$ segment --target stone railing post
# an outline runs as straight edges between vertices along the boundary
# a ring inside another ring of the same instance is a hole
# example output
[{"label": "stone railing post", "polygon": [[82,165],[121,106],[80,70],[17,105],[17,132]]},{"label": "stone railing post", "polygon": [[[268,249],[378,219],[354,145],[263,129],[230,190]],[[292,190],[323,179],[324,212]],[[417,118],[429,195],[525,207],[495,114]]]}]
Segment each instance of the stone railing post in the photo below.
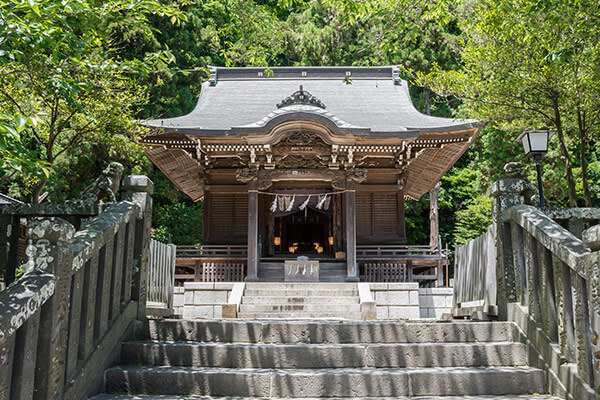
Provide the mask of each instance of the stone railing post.
[{"label": "stone railing post", "polygon": [[133,259],[132,292],[132,299],[138,301],[138,309],[137,318],[143,321],[146,317],[146,309],[147,289],[150,237],[150,233],[152,218],[152,200],[151,196],[154,188],[153,182],[146,176],[138,175],[131,175],[123,178],[122,185],[122,200],[130,201],[138,205],[141,209],[141,218],[136,221],[135,228],[134,250]]},{"label": "stone railing post", "polygon": [[69,314],[71,282],[70,278],[73,265],[73,253],[66,245],[71,242],[75,233],[75,227],[65,220],[58,218],[30,218],[28,222],[28,231],[27,235],[29,242],[27,253],[29,260],[23,268],[26,275],[37,271],[53,274],[56,278],[56,284],[53,296],[44,304],[40,315],[38,344],[37,349],[27,349],[36,353],[36,365],[34,389],[35,398],[44,399],[61,398],[65,382],[65,372],[67,353],[67,337]]},{"label": "stone railing post", "polygon": [[594,254],[594,258],[586,266],[586,275],[588,276],[587,285],[587,293],[590,303],[588,308],[590,327],[590,335],[592,339],[587,343],[591,343],[591,347],[590,351],[591,355],[591,379],[595,383],[596,393],[600,395],[600,225],[595,225],[582,232],[582,240],[585,247],[591,250]]},{"label": "stone railing post", "polygon": [[496,268],[497,290],[498,319],[507,320],[507,303],[517,301],[514,262],[510,225],[502,223],[501,215],[506,210],[516,205],[536,203],[537,189],[531,183],[523,179],[522,164],[512,162],[507,164],[504,168],[507,173],[507,178],[494,182],[491,188],[493,222],[496,228]]}]

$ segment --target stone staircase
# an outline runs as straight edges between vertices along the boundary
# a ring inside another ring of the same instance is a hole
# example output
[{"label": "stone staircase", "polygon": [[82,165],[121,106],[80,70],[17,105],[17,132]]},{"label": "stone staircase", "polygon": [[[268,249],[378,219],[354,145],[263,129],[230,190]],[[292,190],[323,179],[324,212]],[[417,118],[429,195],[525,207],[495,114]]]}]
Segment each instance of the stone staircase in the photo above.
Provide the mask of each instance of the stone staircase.
[{"label": "stone staircase", "polygon": [[121,365],[105,371],[105,395],[96,396],[93,400],[126,399],[183,399],[189,396],[230,396],[234,398],[384,398],[457,399],[548,399],[536,393],[546,393],[546,377],[543,371],[528,366],[528,352],[521,333],[514,324],[502,322],[460,322],[446,323],[310,320],[295,321],[183,320],[152,320],[142,329],[136,329],[139,340],[122,343]]},{"label": "stone staircase", "polygon": [[246,283],[246,285],[239,312],[239,318],[322,318],[361,319],[360,302],[356,283],[295,283]]}]

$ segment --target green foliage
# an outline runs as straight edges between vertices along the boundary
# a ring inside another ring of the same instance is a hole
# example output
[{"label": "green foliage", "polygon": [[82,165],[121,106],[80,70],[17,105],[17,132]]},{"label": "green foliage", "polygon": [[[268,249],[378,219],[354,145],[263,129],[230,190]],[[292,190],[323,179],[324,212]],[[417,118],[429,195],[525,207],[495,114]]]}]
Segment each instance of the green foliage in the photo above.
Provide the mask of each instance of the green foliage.
[{"label": "green foliage", "polygon": [[[110,159],[126,164],[126,173],[149,172],[155,184],[154,237],[180,244],[197,244],[202,238],[202,203],[192,203],[150,164],[134,141],[146,132],[135,123],[135,119],[179,116],[191,111],[209,74],[208,66],[271,66],[316,65],[400,65],[403,76],[424,87],[411,85],[410,92],[416,107],[423,112],[446,117],[477,118],[489,124],[441,182],[440,211],[442,241],[452,247],[482,233],[489,223],[487,215],[489,185],[504,176],[503,165],[510,161],[525,161],[530,181],[536,179],[533,162],[525,159],[514,137],[525,128],[548,126],[562,129],[562,140],[554,139],[549,153],[544,158],[544,190],[551,205],[562,206],[570,196],[580,204],[600,206],[599,120],[600,116],[600,6],[592,0],[438,0],[423,2],[404,0],[157,0],[37,0],[0,1],[0,189],[22,199],[36,200],[45,190],[53,202],[76,196]],[[429,242],[429,198],[406,202],[408,243]]]},{"label": "green foliage", "polygon": [[[600,46],[597,39],[600,31],[600,7],[597,2],[564,0],[556,2],[533,0],[514,1],[510,0],[459,0],[459,25],[465,34],[462,49],[462,66],[449,70],[444,66],[434,66],[431,73],[417,72],[418,79],[421,84],[431,87],[439,94],[457,96],[465,101],[471,116],[512,133],[514,139],[517,133],[532,127],[552,127],[557,133],[553,146],[560,150],[560,161],[567,187],[567,196],[571,207],[577,204],[573,166],[581,164],[585,204],[590,205],[589,179],[584,179],[590,159],[589,147],[595,145],[600,121],[600,71],[597,67],[600,59]],[[559,203],[564,203],[566,198],[554,198]]]},{"label": "green foliage", "polygon": [[152,235],[153,238],[164,243],[168,243],[170,238],[172,243],[183,245],[199,244],[202,238],[203,210],[203,203],[198,203],[192,204],[184,202],[160,205],[160,204],[155,205],[153,211],[153,226],[156,228]]},{"label": "green foliage", "polygon": [[454,237],[455,245],[461,245],[466,243],[472,239],[485,233],[492,222],[492,215],[491,200],[489,196],[481,195],[472,200],[469,205],[465,208],[456,212],[456,221],[454,231]]},{"label": "green foliage", "polygon": [[[158,65],[164,64],[173,58],[166,50],[147,53],[138,58],[122,58],[119,53],[119,36],[114,34],[116,25],[125,24],[147,35],[152,34],[147,17],[152,14],[168,16],[175,22],[186,17],[171,6],[165,6],[154,0],[74,0],[62,1],[48,0],[6,1],[0,0],[0,44],[0,108],[5,117],[2,128],[10,134],[4,135],[3,156],[7,155],[0,167],[0,179],[16,181],[22,188],[21,197],[29,196],[33,202],[37,202],[46,184],[56,176],[61,163],[69,165],[73,149],[80,143],[102,146],[116,146],[119,141],[117,136],[128,138],[124,141],[124,148],[143,132],[133,119],[137,110],[147,99],[144,88],[135,80],[138,75],[147,75]],[[6,123],[13,116],[14,123]],[[126,151],[119,147],[116,151]]]},{"label": "green foliage", "polygon": [[406,224],[407,243],[412,244],[429,244],[429,197],[427,195],[418,200],[408,200],[405,202]]},{"label": "green foliage", "polygon": [[169,238],[172,243],[181,245],[194,244],[200,244],[203,233],[203,202],[194,203],[185,195],[177,189],[173,185],[163,173],[154,168],[149,175],[154,184],[153,205],[153,220],[152,224],[153,228],[152,236],[154,239],[164,243],[169,243]]}]

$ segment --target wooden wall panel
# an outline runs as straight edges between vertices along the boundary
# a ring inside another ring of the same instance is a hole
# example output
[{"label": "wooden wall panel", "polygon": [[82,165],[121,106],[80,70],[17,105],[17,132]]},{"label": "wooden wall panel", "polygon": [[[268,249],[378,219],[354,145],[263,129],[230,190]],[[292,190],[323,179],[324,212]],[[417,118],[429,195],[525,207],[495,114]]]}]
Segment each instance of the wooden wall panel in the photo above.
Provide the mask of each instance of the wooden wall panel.
[{"label": "wooden wall panel", "polygon": [[232,227],[232,237],[247,237],[248,229],[248,196],[247,192],[242,194],[234,194],[234,202],[233,217],[234,221]]},{"label": "wooden wall panel", "polygon": [[219,194],[215,193],[210,195],[211,199],[210,227],[209,237],[214,238],[232,236],[232,231],[234,220],[233,216],[234,204],[234,195],[230,194]]},{"label": "wooden wall panel", "polygon": [[227,240],[236,239],[246,239],[248,230],[248,195],[245,193],[241,194],[227,193],[211,193],[208,198],[210,202],[209,229],[208,236],[211,243],[223,238],[227,243]]},{"label": "wooden wall panel", "polygon": [[360,192],[356,194],[356,232],[359,244],[375,244],[396,243],[405,241],[404,227],[404,217],[403,202],[399,204],[398,197],[398,192],[389,192],[385,193],[379,192]]},{"label": "wooden wall panel", "polygon": [[398,211],[397,206],[397,199],[395,193],[373,193],[372,197],[373,213],[373,236],[398,235],[397,216]]},{"label": "wooden wall panel", "polygon": [[372,193],[356,193],[356,220],[357,236],[372,236],[373,234],[372,197]]}]

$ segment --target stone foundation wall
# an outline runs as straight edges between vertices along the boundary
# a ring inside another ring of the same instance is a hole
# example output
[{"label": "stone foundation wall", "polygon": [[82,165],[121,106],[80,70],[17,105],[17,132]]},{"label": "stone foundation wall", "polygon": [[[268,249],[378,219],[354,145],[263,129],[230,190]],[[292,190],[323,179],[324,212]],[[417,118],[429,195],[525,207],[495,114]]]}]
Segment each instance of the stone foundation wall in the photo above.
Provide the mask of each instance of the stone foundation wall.
[{"label": "stone foundation wall", "polygon": [[173,316],[176,317],[182,317],[183,315],[184,299],[184,287],[182,286],[176,286],[178,287],[174,287],[173,298]]},{"label": "stone foundation wall", "polygon": [[438,319],[441,318],[444,313],[451,313],[453,304],[453,288],[422,288],[418,290],[419,294],[420,316],[422,318],[434,318]]},{"label": "stone foundation wall", "polygon": [[175,288],[174,299],[174,314],[186,318],[222,318],[222,312],[223,304],[227,304],[230,295],[234,285],[234,282],[228,283],[190,282],[186,282],[183,287]]},{"label": "stone foundation wall", "polygon": [[419,296],[418,283],[371,283],[370,286],[373,298],[376,303],[377,319],[416,319],[420,317],[419,304]]},{"label": "stone foundation wall", "polygon": [[[418,289],[418,283],[370,283],[369,286],[372,297],[376,304],[376,313],[377,319],[398,319],[441,318],[444,313],[451,313],[453,301],[453,288],[432,288]],[[174,288],[173,312],[175,317],[192,318],[222,318],[222,305],[228,303],[234,283],[216,283],[186,282],[183,287]]]}]

